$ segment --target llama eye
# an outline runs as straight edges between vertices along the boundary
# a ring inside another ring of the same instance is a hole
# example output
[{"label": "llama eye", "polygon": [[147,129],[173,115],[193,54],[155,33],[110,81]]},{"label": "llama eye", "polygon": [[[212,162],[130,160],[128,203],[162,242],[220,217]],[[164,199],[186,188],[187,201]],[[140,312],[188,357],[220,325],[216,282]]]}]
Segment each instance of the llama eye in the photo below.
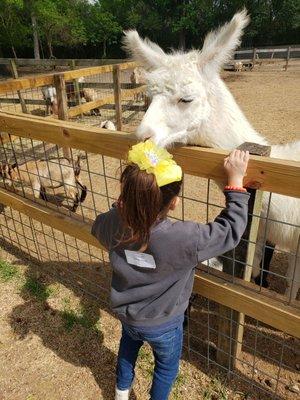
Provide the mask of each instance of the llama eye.
[{"label": "llama eye", "polygon": [[194,99],[188,98],[182,98],[177,102],[182,103],[191,103],[193,100]]}]

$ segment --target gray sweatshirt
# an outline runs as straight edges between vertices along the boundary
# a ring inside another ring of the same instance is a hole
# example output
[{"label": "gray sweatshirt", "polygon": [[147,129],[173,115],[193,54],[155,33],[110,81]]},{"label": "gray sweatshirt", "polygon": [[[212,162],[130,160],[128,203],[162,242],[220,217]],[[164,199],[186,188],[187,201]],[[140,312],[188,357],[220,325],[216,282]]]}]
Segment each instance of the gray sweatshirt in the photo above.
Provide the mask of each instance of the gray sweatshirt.
[{"label": "gray sweatshirt", "polygon": [[167,218],[163,220],[153,227],[151,231],[149,244],[144,253],[138,252],[137,246],[125,247],[116,246],[122,230],[122,223],[117,208],[112,208],[109,212],[98,215],[92,227],[92,233],[108,251],[113,272],[111,287],[111,305],[121,321],[134,326],[151,327],[163,324],[184,313],[187,307],[193,286],[195,268],[199,262],[218,256],[234,248],[239,242],[246,227],[249,193],[229,191],[224,193],[226,198],[226,207],[212,223],[204,224],[186,221],[173,222]]}]

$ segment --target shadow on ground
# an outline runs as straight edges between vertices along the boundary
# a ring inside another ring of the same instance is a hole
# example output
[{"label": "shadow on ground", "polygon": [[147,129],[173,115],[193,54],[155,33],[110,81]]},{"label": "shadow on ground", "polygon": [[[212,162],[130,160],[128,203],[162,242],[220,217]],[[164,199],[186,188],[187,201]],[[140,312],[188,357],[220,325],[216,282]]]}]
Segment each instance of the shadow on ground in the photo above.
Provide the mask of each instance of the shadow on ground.
[{"label": "shadow on ground", "polygon": [[[59,262],[38,262],[34,259],[28,257],[27,253],[1,238],[0,244],[6,251],[17,257],[14,265],[23,264],[25,259],[29,260],[26,276],[27,282],[37,275],[45,290],[54,283],[61,283],[73,292],[80,302],[82,323],[76,324],[68,336],[60,333],[69,326],[63,327],[62,320],[67,324],[72,320],[72,315],[66,316],[66,311],[60,311],[51,308],[47,302],[32,296],[23,288],[20,294],[24,300],[23,304],[14,308],[10,316],[10,323],[15,333],[23,340],[31,332],[40,337],[45,347],[49,348],[62,359],[76,366],[86,367],[90,369],[101,391],[104,400],[114,400],[114,388],[116,355],[103,344],[103,333],[95,327],[99,319],[99,309],[110,312],[106,302],[107,296],[96,292],[76,274],[76,279],[72,279],[67,273],[71,269],[78,271],[78,263]],[[207,343],[203,342],[191,341],[194,350],[189,359],[186,350],[183,357],[205,373],[211,376],[220,376],[220,371],[217,367],[208,369],[206,360],[207,354]],[[257,393],[263,392],[258,396],[261,400],[270,398],[283,399],[283,397],[275,396],[273,391],[269,391],[266,387],[255,382]],[[247,384],[240,385],[244,389],[248,384],[250,397],[244,397],[253,400],[251,388],[253,384],[247,375],[243,375],[239,370],[236,382],[248,380]],[[84,273],[92,267],[96,270],[100,271],[99,263],[81,263],[80,271]],[[226,375],[222,374],[226,384],[232,388],[232,380],[226,381]],[[213,362],[215,355],[214,347],[210,353]],[[130,400],[136,400],[136,396],[133,390]],[[292,369],[290,365],[285,365],[285,369]],[[93,300],[91,296],[97,298],[97,303]],[[251,348],[244,350],[251,353]],[[273,336],[276,340],[276,331]],[[91,329],[83,329],[87,326]],[[264,358],[263,354],[259,356]]]}]

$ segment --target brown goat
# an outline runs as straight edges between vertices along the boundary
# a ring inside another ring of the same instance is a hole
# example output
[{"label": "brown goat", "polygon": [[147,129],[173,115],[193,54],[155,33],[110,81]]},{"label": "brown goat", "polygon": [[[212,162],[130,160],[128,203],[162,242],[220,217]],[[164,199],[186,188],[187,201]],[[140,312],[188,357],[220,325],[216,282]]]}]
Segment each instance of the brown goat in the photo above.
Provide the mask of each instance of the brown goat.
[{"label": "brown goat", "polygon": [[[32,187],[34,196],[47,200],[46,191],[48,189],[55,189],[64,186],[66,195],[66,197],[72,199],[73,203],[72,211],[76,212],[78,205],[84,201],[87,194],[87,187],[81,183],[79,176],[81,168],[80,165],[80,156],[79,156],[73,167],[72,162],[63,157],[58,157],[45,160],[32,160],[21,165],[13,164],[14,165],[6,164],[0,165],[0,175],[11,187],[15,184],[20,184],[26,186]],[[81,191],[80,194],[79,187]]]}]

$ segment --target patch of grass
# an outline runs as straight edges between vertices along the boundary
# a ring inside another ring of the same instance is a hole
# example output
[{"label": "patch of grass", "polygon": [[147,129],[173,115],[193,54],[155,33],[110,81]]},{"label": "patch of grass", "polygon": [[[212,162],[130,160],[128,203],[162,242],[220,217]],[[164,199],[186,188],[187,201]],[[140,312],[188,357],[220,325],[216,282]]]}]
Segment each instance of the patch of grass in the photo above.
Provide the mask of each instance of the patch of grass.
[{"label": "patch of grass", "polygon": [[148,348],[144,346],[142,346],[139,351],[138,356],[141,361],[146,361],[151,362],[152,360],[151,354]]},{"label": "patch of grass", "polygon": [[154,362],[152,354],[149,348],[142,346],[139,351],[138,358],[139,356],[139,366],[143,372],[145,376],[146,376],[152,379],[154,370],[153,371],[154,366]]},{"label": "patch of grass", "polygon": [[94,323],[90,317],[82,310],[75,310],[71,308],[69,299],[65,298],[66,299],[63,299],[64,306],[63,307],[62,317],[64,324],[65,329],[69,332],[73,329],[76,324],[80,325],[85,328],[91,330],[100,331],[99,326],[99,321],[96,322],[98,323]]},{"label": "patch of grass", "polygon": [[2,260],[0,260],[0,280],[4,282],[7,282],[11,280],[18,275],[18,268],[13,265],[12,265],[6,261]]},{"label": "patch of grass", "polygon": [[48,290],[49,289],[51,293],[50,292],[51,297],[55,297],[59,295],[60,289],[60,285],[58,283],[54,283],[52,284],[47,286]]},{"label": "patch of grass", "polygon": [[186,383],[186,376],[181,372],[180,371],[174,383],[172,392],[174,400],[180,400],[181,396],[180,390],[182,386]]},{"label": "patch of grass", "polygon": [[27,278],[23,286],[23,290],[27,291],[28,292],[38,300],[43,302],[47,300],[54,292],[54,290],[49,286],[47,286],[36,279],[31,277],[30,277],[28,278]]},{"label": "patch of grass", "polygon": [[219,379],[215,378],[212,380],[212,384],[215,391],[218,395],[218,399],[223,400],[228,400],[228,393],[226,388],[223,383]]},{"label": "patch of grass", "polygon": [[210,388],[206,388],[203,393],[203,400],[210,400],[212,399],[212,395],[213,393],[211,389]]},{"label": "patch of grass", "polygon": [[210,386],[204,389],[203,394],[203,400],[217,400],[215,399],[222,400],[228,400],[228,392],[226,388],[222,382],[218,379],[214,377],[211,381]]},{"label": "patch of grass", "polygon": [[26,396],[26,400],[38,400],[36,396],[31,394],[31,396],[30,394],[27,398]]},{"label": "patch of grass", "polygon": [[62,318],[64,322],[64,326],[67,331],[70,332],[73,328],[77,322],[77,316],[74,310],[64,310],[62,313]]}]

